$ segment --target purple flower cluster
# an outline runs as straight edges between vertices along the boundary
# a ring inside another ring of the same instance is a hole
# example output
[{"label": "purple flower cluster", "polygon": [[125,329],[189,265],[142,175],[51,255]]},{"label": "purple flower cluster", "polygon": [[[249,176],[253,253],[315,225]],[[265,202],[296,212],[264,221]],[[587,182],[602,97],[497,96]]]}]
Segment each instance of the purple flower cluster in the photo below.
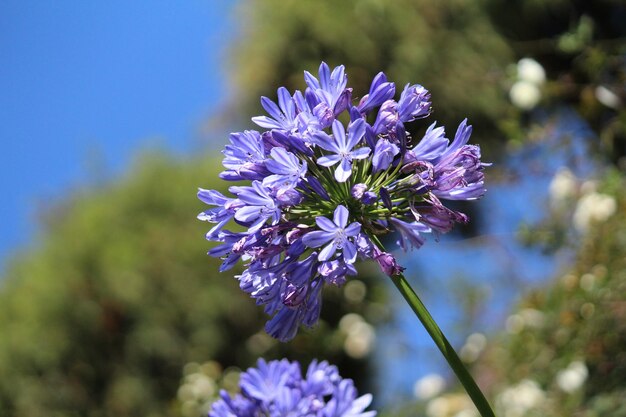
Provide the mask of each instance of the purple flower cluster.
[{"label": "purple flower cluster", "polygon": [[233,397],[224,391],[220,392],[220,398],[213,405],[208,417],[258,417],[262,416],[273,417],[296,416],[327,417],[372,417],[376,415],[376,411],[363,411],[371,404],[372,396],[367,394],[357,398],[357,393],[352,380],[341,378],[336,367],[324,362],[313,361],[309,366],[304,379],[298,362],[290,362],[285,360],[266,362],[260,358],[256,368],[250,368],[240,375],[240,383],[241,393]]},{"label": "purple flower cluster", "polygon": [[[230,186],[230,197],[213,190],[199,189],[198,197],[211,208],[199,215],[200,219],[216,224],[207,234],[207,239],[219,242],[208,254],[224,259],[220,270],[227,270],[242,258],[247,268],[238,278],[241,287],[272,317],[266,325],[267,333],[283,341],[293,338],[300,324],[311,326],[317,322],[320,314],[321,290],[324,284],[342,285],[348,276],[357,274],[354,265],[357,258],[374,259],[387,275],[400,274],[403,269],[392,255],[384,251],[377,237],[395,231],[402,249],[419,248],[424,242],[423,233],[447,233],[457,223],[467,222],[467,216],[443,205],[444,200],[474,200],[484,195],[483,167],[478,146],[468,144],[472,128],[463,120],[451,141],[447,138],[443,127],[429,126],[420,140],[413,140],[404,125],[429,116],[431,110],[430,93],[420,85],[406,85],[396,102],[394,84],[381,72],[374,78],[369,91],[356,105],[342,65],[332,70],[323,62],[319,69],[319,79],[305,71],[306,91],[291,93],[282,87],[277,90],[278,104],[263,96],[261,103],[268,115],[251,118],[264,130],[233,133],[224,151],[222,179],[233,181],[249,181],[249,185]],[[244,227],[244,231],[229,231],[225,227],[230,221]]]}]

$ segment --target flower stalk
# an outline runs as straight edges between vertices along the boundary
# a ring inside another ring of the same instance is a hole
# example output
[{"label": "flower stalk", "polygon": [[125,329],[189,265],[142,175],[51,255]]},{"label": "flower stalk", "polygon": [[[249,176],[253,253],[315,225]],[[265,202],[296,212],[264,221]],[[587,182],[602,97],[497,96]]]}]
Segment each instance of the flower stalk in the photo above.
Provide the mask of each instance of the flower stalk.
[{"label": "flower stalk", "polygon": [[482,417],[495,417],[493,410],[475,381],[470,374],[425,306],[419,297],[412,288],[402,273],[390,276],[392,281],[418,318],[444,357],[465,389],[469,396],[480,413]]}]

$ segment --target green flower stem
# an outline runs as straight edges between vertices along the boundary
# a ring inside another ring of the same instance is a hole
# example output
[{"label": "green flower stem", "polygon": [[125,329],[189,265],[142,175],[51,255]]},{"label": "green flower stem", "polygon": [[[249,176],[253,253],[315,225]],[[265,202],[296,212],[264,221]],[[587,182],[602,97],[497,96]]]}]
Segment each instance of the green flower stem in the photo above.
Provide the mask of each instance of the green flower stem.
[{"label": "green flower stem", "polygon": [[482,417],[496,417],[484,395],[448,341],[443,333],[434,320],[421,300],[411,287],[404,276],[400,274],[391,276],[393,282],[419,319],[453,370],[480,413]]}]

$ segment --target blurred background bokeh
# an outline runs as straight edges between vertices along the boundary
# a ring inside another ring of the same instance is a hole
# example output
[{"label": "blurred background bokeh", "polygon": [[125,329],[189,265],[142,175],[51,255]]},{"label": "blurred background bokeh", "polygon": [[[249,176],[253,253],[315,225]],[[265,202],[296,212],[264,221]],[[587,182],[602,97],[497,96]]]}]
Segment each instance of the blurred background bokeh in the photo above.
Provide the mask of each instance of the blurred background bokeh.
[{"label": "blurred background bokeh", "polygon": [[[410,280],[502,416],[626,416],[626,146],[626,6],[622,0],[334,1],[261,0],[166,2],[44,2],[8,0],[0,3],[0,119],[2,204],[0,212],[0,416],[33,416],[203,416],[220,388],[234,388],[238,373],[259,358],[328,359],[363,392],[374,392],[376,409],[384,416],[468,417],[477,415],[429,339],[385,278],[371,264],[359,264],[360,275],[342,288],[326,291],[321,325],[282,345],[263,333],[264,313],[240,291],[231,271],[220,275],[203,238],[207,226],[194,218],[204,207],[195,197],[196,187],[226,189],[217,176],[227,133],[253,127],[249,117],[262,114],[259,96],[275,97],[277,86],[303,89],[303,70],[315,71],[322,59],[332,66],[344,64],[356,98],[366,93],[373,75],[382,70],[398,85],[421,83],[433,93],[433,117],[450,131],[466,116],[474,127],[473,140],[493,166],[487,170],[488,194],[479,203],[460,207],[471,215],[471,224],[400,258]],[[418,138],[430,122],[415,122],[409,127]]]}]

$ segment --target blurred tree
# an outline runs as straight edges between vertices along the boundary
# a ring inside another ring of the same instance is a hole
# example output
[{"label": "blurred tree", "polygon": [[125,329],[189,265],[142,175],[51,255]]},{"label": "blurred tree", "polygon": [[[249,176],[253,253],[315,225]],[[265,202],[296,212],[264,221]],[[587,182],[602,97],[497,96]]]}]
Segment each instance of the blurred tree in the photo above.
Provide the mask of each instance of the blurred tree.
[{"label": "blurred tree", "polygon": [[423,0],[402,0],[391,2],[376,0],[303,2],[294,0],[247,0],[241,6],[242,32],[232,55],[231,75],[235,93],[231,104],[238,110],[227,114],[245,115],[263,113],[258,101],[260,95],[275,97],[275,86],[284,85],[290,89],[303,89],[302,70],[316,71],[321,59],[333,65],[346,64],[351,86],[355,87],[354,96],[358,98],[368,91],[370,81],[377,72],[383,71],[400,86],[406,83],[421,83],[432,92],[435,100],[434,118],[451,129],[466,116],[476,127],[473,137],[482,145],[488,159],[494,159],[507,142],[528,140],[527,128],[530,123],[545,122],[545,112],[531,112],[532,108],[517,109],[509,99],[509,90],[520,76],[513,64],[520,58],[532,57],[545,69],[548,82],[535,92],[550,112],[570,105],[587,121],[601,139],[599,150],[616,163],[626,154],[626,41],[626,4],[616,0],[576,1],[557,0],[511,1],[490,0],[476,1],[452,0],[434,2]]},{"label": "blurred tree", "polygon": [[383,305],[371,302],[384,296],[378,289],[363,286],[357,298],[342,290],[328,291],[324,300],[333,308],[324,308],[320,326],[315,330],[303,333],[289,345],[279,344],[263,334],[264,314],[239,288],[233,272],[217,274],[219,261],[205,255],[209,244],[202,239],[208,225],[195,220],[195,214],[205,208],[195,197],[196,186],[224,188],[224,183],[217,178],[218,164],[211,160],[178,162],[161,155],[144,156],[123,179],[102,187],[84,190],[47,209],[46,224],[39,247],[24,253],[10,265],[0,288],[0,401],[0,416],[150,416],[179,415],[180,407],[175,400],[184,365],[190,362],[218,361],[223,367],[252,365],[258,356],[272,357],[283,356],[308,362],[313,357],[327,358],[341,367],[342,373],[354,377],[365,388],[369,371],[367,354],[350,356],[344,345],[347,335],[336,327],[339,321],[349,310],[375,323],[386,314]]},{"label": "blurred tree", "polygon": [[242,33],[233,52],[231,75],[236,92],[233,102],[239,115],[262,114],[258,98],[262,94],[274,98],[277,86],[284,85],[290,89],[304,89],[303,69],[316,73],[321,59],[332,65],[346,64],[350,85],[354,87],[353,97],[358,98],[367,93],[371,79],[382,70],[397,84],[399,91],[407,83],[421,83],[432,92],[436,104],[433,117],[453,131],[458,123],[466,117],[481,128],[474,131],[479,143],[502,144],[505,138],[497,133],[498,121],[514,110],[510,105],[500,83],[505,77],[503,70],[513,57],[512,50],[495,30],[485,11],[483,3],[458,0],[439,2],[407,0],[394,1],[370,0],[339,2],[328,0],[309,2],[290,0],[250,0],[242,4]]},{"label": "blurred tree", "polygon": [[[626,18],[626,2],[613,0],[597,0],[593,1],[577,0],[555,0],[509,1],[487,0],[485,8],[498,32],[515,53],[515,58],[532,57],[545,68],[548,82],[543,90],[545,108],[551,111],[565,107],[574,109],[578,115],[588,123],[599,139],[592,149],[615,164],[623,164],[626,151],[626,27],[623,23]],[[519,139],[524,138],[526,124],[510,120],[507,125],[509,136]]]}]

